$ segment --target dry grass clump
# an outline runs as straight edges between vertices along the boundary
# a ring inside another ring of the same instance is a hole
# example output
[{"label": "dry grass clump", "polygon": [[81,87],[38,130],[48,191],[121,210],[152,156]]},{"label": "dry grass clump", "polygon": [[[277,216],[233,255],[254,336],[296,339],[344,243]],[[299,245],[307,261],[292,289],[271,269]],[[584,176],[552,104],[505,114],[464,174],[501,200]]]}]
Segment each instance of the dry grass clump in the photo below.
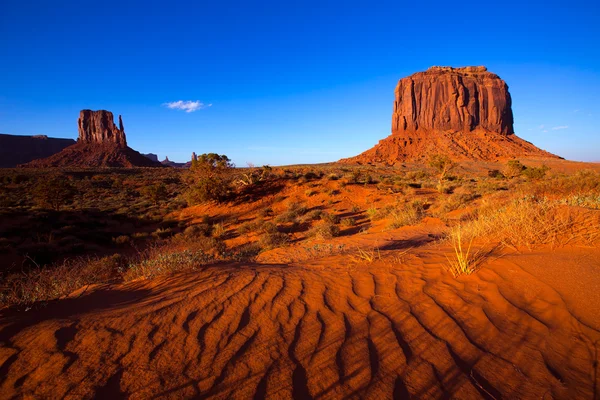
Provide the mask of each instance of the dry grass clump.
[{"label": "dry grass clump", "polygon": [[357,248],[356,254],[352,256],[353,261],[358,263],[363,262],[371,263],[377,259],[381,259],[381,254],[379,248],[375,248],[367,249]]},{"label": "dry grass clump", "polygon": [[215,257],[199,249],[195,250],[186,249],[184,250],[169,252],[157,252],[154,256],[129,265],[126,271],[123,275],[123,279],[126,281],[142,278],[146,279],[161,275],[178,271],[194,269],[198,267],[214,261]]},{"label": "dry grass clump", "polygon": [[347,227],[352,227],[356,225],[356,219],[352,217],[348,217],[347,218],[343,218],[340,222],[342,226]]},{"label": "dry grass clump", "polygon": [[47,301],[63,297],[87,285],[108,281],[118,277],[124,265],[124,259],[118,255],[96,259],[92,258],[80,258],[68,260],[58,265],[51,266],[34,269],[22,274],[13,274],[4,278],[0,291],[0,306],[26,306],[36,302]]},{"label": "dry grass clump", "polygon": [[317,238],[318,239],[330,239],[339,236],[340,232],[340,228],[336,225],[332,223],[327,221],[323,221],[315,226],[308,232],[308,236]]},{"label": "dry grass clump", "polygon": [[466,206],[471,202],[481,196],[471,192],[456,192],[443,199],[441,204],[439,208],[439,213],[445,213],[456,210],[462,208]]},{"label": "dry grass clump", "polygon": [[575,223],[574,216],[570,209],[561,205],[561,202],[531,197],[526,197],[512,200],[504,204],[496,204],[488,202],[479,209],[477,218],[462,225],[461,237],[468,241],[479,239],[489,241],[497,241],[506,246],[516,248],[520,246],[525,246],[530,249],[537,245],[548,244],[553,246],[566,244],[576,241],[582,241],[589,242],[598,236],[581,224]]},{"label": "dry grass clump", "polygon": [[389,216],[391,219],[388,226],[389,228],[394,229],[409,225],[414,225],[420,222],[424,215],[424,208],[422,203],[418,201],[413,201],[412,203],[408,203],[394,208],[389,212]]},{"label": "dry grass clump", "polygon": [[274,220],[279,223],[292,223],[297,222],[297,218],[305,214],[308,210],[306,206],[300,203],[295,202],[291,202],[288,206],[287,210],[283,213],[279,215]]},{"label": "dry grass clump", "polygon": [[259,243],[260,247],[264,250],[268,250],[284,246],[288,244],[290,240],[288,235],[282,232],[267,232],[260,235]]},{"label": "dry grass clump", "polygon": [[474,239],[473,235],[467,240],[464,239],[461,226],[460,224],[450,230],[448,236],[452,243],[454,251],[453,257],[447,257],[449,264],[449,271],[456,277],[463,275],[468,275],[476,271],[476,267],[481,260],[481,251],[472,251],[472,246]]},{"label": "dry grass clump", "polygon": [[[531,183],[521,189],[526,194],[538,197],[547,197],[551,199],[562,199],[566,204],[569,198],[586,198],[597,199],[600,195],[600,173],[589,170],[583,170],[568,176],[555,176]],[[597,202],[591,201],[592,205]],[[598,208],[593,206],[590,208]]]}]

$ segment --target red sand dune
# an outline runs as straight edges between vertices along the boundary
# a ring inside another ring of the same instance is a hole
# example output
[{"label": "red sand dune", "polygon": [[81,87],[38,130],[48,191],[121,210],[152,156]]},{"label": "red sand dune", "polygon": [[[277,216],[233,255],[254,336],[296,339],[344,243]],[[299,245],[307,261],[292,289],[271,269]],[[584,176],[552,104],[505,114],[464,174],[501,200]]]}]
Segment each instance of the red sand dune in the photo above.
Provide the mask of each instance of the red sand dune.
[{"label": "red sand dune", "polygon": [[443,270],[452,249],[435,244],[424,244],[403,255],[407,247],[419,246],[420,241],[411,241],[411,228],[384,233],[362,235],[365,241],[379,242],[381,258],[370,263],[347,254],[288,264],[220,265],[157,279],[91,288],[40,310],[18,313],[4,311],[0,321],[0,397],[65,398],[241,398],[445,398],[593,398],[599,394],[597,362],[600,339],[600,273],[599,249],[539,250],[493,257],[477,274],[456,279]]}]

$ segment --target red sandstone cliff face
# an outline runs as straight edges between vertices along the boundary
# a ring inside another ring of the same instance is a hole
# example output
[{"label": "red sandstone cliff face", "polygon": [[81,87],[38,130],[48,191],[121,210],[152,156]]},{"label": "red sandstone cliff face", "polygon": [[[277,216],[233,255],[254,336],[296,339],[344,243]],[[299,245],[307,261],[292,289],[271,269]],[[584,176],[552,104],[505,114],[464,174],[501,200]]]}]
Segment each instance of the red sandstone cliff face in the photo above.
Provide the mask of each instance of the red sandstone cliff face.
[{"label": "red sandstone cliff face", "polygon": [[555,158],[556,156],[540,149],[514,134],[510,92],[506,83],[496,75],[490,72],[484,67],[466,67],[462,68],[442,67],[431,67],[427,71],[416,73],[399,81],[395,91],[392,119],[392,135],[382,140],[374,147],[355,157],[339,161],[358,164],[377,163],[392,165],[396,163],[425,160],[433,154],[442,153],[459,160],[481,160],[492,161],[506,158],[523,157],[543,157]]},{"label": "red sandstone cliff face", "polygon": [[79,137],[78,141],[82,143],[113,143],[121,147],[127,147],[125,133],[121,117],[119,114],[119,128],[115,124],[112,112],[104,110],[93,111],[91,110],[81,110],[78,122]]},{"label": "red sandstone cliff face", "polygon": [[417,73],[400,80],[396,88],[392,124],[392,133],[399,133],[421,129],[470,132],[478,128],[507,135],[513,134],[513,116],[511,106],[511,100],[507,84],[495,74],[488,72],[485,67],[467,67],[463,68],[433,67],[426,71]]}]

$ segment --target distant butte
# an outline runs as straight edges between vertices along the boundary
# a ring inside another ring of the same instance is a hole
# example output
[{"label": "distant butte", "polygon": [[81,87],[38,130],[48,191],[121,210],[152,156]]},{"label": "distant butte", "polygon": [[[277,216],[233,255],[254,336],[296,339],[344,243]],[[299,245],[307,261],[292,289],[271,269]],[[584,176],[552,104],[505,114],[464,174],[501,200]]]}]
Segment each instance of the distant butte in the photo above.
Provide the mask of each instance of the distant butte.
[{"label": "distant butte", "polygon": [[126,147],[127,145],[121,114],[119,116],[119,128],[115,124],[112,112],[103,110],[96,111],[88,110],[81,110],[78,122],[78,126],[79,136],[78,141],[82,143],[113,143],[120,147]]},{"label": "distant butte", "polygon": [[379,142],[376,146],[355,157],[340,160],[340,162],[364,164],[385,164],[392,165],[398,163],[423,161],[433,154],[441,153],[458,160],[480,160],[491,161],[519,157],[559,158],[514,135],[513,125],[512,100],[506,83],[495,74],[490,72],[483,66],[458,68],[437,66],[401,79],[396,86],[392,118],[392,134]]},{"label": "distant butte", "polygon": [[49,157],[33,161],[23,165],[25,167],[77,167],[84,168],[107,167],[122,167],[126,168],[137,167],[161,167],[161,164],[152,160],[127,146],[126,136],[121,116],[119,116],[119,126],[115,126],[113,114],[105,110],[94,111],[90,110],[81,110],[78,122],[79,135],[77,143],[64,149],[60,152]]}]

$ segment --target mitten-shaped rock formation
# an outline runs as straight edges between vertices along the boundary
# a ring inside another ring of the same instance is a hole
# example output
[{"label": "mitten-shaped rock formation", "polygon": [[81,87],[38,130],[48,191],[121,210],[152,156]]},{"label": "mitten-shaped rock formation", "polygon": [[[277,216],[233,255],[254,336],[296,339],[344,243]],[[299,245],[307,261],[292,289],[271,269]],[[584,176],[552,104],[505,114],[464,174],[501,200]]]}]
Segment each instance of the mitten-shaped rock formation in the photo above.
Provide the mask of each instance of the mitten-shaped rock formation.
[{"label": "mitten-shaped rock formation", "polygon": [[81,110],[78,122],[79,137],[78,141],[82,143],[113,143],[121,147],[126,147],[127,145],[122,119],[119,114],[119,128],[115,124],[112,112],[104,110],[93,111],[91,110]]},{"label": "mitten-shaped rock formation", "polygon": [[455,159],[468,159],[494,161],[505,158],[526,157],[556,158],[556,156],[540,149],[528,142],[521,139],[514,134],[510,92],[506,83],[495,74],[480,66],[459,68],[445,67],[432,67],[424,72],[419,72],[400,80],[396,88],[392,119],[392,135],[382,140],[373,148],[355,157],[339,161],[351,163],[378,163],[391,165],[407,161],[424,161],[433,154],[445,154]]},{"label": "mitten-shaped rock formation", "polygon": [[88,110],[81,110],[78,121],[79,137],[77,143],[47,158],[36,160],[22,166],[29,167],[78,167],[82,168],[95,167],[158,167],[163,166],[158,162],[152,160],[127,146],[125,133],[121,116],[119,116],[119,128],[114,123],[113,113],[103,110],[96,111]]}]

